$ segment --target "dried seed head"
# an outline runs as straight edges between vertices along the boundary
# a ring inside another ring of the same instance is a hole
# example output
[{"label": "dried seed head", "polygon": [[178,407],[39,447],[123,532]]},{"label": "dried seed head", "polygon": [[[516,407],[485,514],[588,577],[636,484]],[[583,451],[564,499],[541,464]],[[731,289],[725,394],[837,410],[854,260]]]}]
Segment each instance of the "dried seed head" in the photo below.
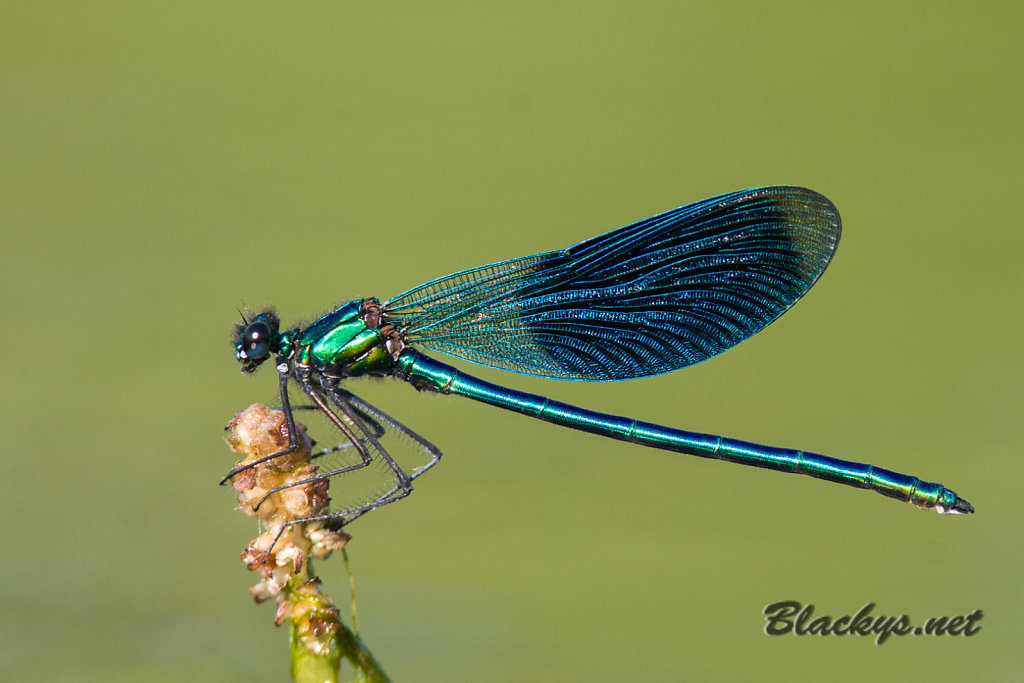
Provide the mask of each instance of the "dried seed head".
[{"label": "dried seed head", "polygon": [[260,518],[268,530],[248,545],[240,557],[250,570],[260,573],[261,580],[249,590],[258,603],[275,597],[278,602],[275,624],[291,619],[305,648],[321,653],[330,648],[331,638],[340,625],[336,609],[318,589],[319,579],[309,580],[309,558],[323,559],[343,547],[352,537],[346,532],[332,528],[322,520],[303,522],[299,521],[323,513],[329,506],[329,482],[325,480],[306,481],[316,475],[317,467],[310,463],[311,442],[303,425],[297,424],[297,448],[292,453],[263,462],[258,461],[288,448],[289,438],[286,419],[282,411],[255,404],[233,416],[227,426],[225,439],[233,451],[242,457],[234,469],[246,468],[232,477],[232,486],[237,494],[239,508],[247,515]]}]

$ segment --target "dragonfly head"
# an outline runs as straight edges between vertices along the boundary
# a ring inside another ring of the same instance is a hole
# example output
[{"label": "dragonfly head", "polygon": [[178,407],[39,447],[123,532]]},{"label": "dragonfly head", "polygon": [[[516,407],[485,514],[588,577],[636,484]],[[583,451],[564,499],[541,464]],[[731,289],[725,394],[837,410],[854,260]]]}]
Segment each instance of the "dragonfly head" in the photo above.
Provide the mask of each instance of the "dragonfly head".
[{"label": "dragonfly head", "polygon": [[251,373],[274,352],[277,352],[280,345],[279,320],[276,315],[268,311],[259,314],[251,321],[247,321],[243,318],[243,322],[236,326],[235,337],[236,360],[242,364],[241,371],[245,373]]}]

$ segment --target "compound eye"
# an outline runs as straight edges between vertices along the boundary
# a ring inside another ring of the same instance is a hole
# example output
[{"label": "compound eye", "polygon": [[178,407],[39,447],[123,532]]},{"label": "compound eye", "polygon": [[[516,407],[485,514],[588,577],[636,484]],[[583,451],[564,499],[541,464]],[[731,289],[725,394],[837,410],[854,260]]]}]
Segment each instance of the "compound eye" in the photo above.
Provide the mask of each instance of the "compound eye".
[{"label": "compound eye", "polygon": [[273,335],[271,328],[266,322],[260,321],[256,321],[247,325],[242,335],[241,344],[241,349],[247,359],[254,360],[259,360],[264,358],[269,354]]}]

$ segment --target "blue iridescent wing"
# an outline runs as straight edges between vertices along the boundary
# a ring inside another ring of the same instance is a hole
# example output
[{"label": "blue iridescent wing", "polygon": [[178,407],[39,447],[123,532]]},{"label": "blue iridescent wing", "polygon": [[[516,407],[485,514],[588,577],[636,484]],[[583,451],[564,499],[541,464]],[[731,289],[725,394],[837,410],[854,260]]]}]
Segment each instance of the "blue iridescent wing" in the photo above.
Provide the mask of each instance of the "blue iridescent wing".
[{"label": "blue iridescent wing", "polygon": [[410,344],[493,367],[536,376],[591,381],[626,379],[667,373],[716,355],[760,331],[794,304],[818,279],[831,259],[840,238],[841,224],[837,208],[822,195],[801,187],[750,188],[678,208],[587,240],[569,248],[487,265],[440,278],[405,292],[384,304],[388,321],[403,329]]}]

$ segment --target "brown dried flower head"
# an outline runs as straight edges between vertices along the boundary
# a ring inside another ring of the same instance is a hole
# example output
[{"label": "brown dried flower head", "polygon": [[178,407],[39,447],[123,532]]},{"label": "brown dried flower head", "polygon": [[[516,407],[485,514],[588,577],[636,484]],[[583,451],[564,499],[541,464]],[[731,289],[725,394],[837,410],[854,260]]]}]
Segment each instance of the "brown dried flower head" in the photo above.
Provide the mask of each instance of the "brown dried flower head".
[{"label": "brown dried flower head", "polygon": [[[321,560],[343,547],[351,537],[348,533],[331,527],[322,520],[306,522],[299,521],[326,512],[330,501],[327,480],[307,482],[318,469],[309,461],[312,444],[304,426],[297,423],[298,447],[290,454],[254,465],[231,478],[233,489],[237,492],[239,508],[247,515],[259,517],[267,528],[266,532],[250,543],[240,557],[248,568],[261,574],[262,580],[250,590],[257,601],[278,597],[293,577],[307,577],[306,568],[310,556]],[[235,469],[254,463],[265,457],[286,449],[289,439],[284,412],[255,404],[233,416],[227,426],[225,439],[233,451],[244,458],[235,464]]]}]

